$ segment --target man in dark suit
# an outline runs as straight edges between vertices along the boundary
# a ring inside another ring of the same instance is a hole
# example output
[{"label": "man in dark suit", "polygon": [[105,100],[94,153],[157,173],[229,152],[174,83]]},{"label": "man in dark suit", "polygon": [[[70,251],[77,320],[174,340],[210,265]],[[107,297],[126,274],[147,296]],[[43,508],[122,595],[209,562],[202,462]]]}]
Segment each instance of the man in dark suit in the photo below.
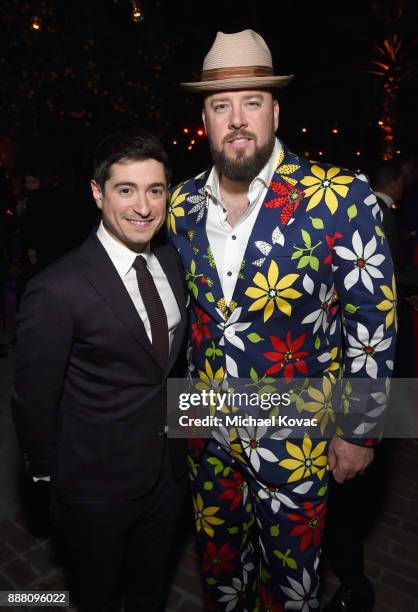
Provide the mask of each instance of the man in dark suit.
[{"label": "man in dark suit", "polygon": [[372,183],[376,197],[382,213],[382,223],[385,236],[388,241],[396,271],[398,271],[399,265],[400,230],[395,211],[402,197],[404,185],[404,179],[399,164],[396,162],[391,161],[380,164],[372,178]]},{"label": "man in dark suit", "polygon": [[186,295],[181,264],[174,247],[155,235],[164,223],[169,176],[166,154],[155,137],[139,130],[111,135],[99,145],[91,184],[93,196],[103,216],[100,225],[80,247],[58,261],[30,281],[18,316],[17,353],[13,413],[18,435],[30,474],[36,478],[50,476],[53,494],[77,575],[80,609],[84,612],[120,611],[123,600],[125,612],[163,610],[169,559],[176,525],[187,487],[183,441],[168,440],[165,434],[166,377],[182,375],[178,362],[182,355],[186,323]]}]

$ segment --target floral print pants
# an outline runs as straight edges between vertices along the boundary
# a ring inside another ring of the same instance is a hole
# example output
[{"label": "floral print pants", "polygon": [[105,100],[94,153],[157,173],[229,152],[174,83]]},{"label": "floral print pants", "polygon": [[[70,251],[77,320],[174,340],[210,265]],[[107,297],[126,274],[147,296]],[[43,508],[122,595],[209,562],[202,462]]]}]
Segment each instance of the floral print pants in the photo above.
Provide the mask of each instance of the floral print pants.
[{"label": "floral print pants", "polygon": [[207,596],[207,611],[280,612],[284,610],[297,610],[304,612],[319,608],[317,571],[326,509],[328,473],[321,480],[305,478],[296,483],[288,484],[284,474],[284,482],[275,487],[260,482],[248,466],[234,459],[211,439],[197,459],[191,455],[193,500],[201,565]]}]

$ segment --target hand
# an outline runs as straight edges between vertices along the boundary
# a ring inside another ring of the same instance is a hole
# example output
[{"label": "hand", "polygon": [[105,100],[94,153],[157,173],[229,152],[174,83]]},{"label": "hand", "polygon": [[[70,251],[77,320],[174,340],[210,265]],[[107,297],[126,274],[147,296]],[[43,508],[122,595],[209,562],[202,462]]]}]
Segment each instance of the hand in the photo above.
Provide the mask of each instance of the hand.
[{"label": "hand", "polygon": [[373,460],[374,452],[372,448],[360,446],[347,442],[338,436],[334,436],[329,445],[328,458],[329,468],[333,475],[336,482],[340,483],[353,478],[358,474],[365,470]]}]

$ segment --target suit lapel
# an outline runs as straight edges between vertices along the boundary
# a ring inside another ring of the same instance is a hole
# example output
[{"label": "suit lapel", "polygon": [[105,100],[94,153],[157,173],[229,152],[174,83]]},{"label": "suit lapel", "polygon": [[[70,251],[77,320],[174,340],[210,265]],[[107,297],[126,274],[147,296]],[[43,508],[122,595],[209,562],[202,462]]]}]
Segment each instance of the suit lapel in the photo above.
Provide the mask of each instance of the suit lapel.
[{"label": "suit lapel", "polygon": [[153,348],[140,317],[120,277],[106,251],[96,236],[94,231],[80,249],[80,258],[87,264],[85,268],[84,273],[90,283],[132,335],[157,363]]},{"label": "suit lapel", "polygon": [[187,269],[185,270],[187,287],[194,296],[203,293],[206,297],[208,310],[213,318],[223,322],[223,315],[219,314],[221,305],[223,301],[223,292],[208,238],[206,228],[208,208],[208,197],[204,187],[210,172],[206,172],[195,180],[194,189],[187,194],[187,202],[190,207],[186,213],[190,220],[192,229],[187,232],[188,244],[190,251],[190,258]]},{"label": "suit lapel", "polygon": [[[291,152],[281,143],[282,147],[273,176],[260,209],[244,254],[239,277],[237,281],[231,301],[232,309],[240,300],[240,296],[249,283],[246,277],[257,271],[264,273],[269,261],[269,255],[273,248],[277,254],[284,249],[286,235],[291,221],[295,214],[301,214],[301,204],[304,194],[299,182],[303,175],[299,158]],[[212,311],[212,318],[222,320],[230,315],[230,310],[225,303],[223,292],[206,232],[207,208],[207,198],[204,188],[208,175],[207,173],[195,179],[194,188],[187,194],[187,202],[190,206],[186,214],[196,220],[193,229],[187,233],[191,257],[185,274],[189,290],[200,294],[203,290],[207,296],[207,309]],[[203,284],[210,281],[210,285]]]}]

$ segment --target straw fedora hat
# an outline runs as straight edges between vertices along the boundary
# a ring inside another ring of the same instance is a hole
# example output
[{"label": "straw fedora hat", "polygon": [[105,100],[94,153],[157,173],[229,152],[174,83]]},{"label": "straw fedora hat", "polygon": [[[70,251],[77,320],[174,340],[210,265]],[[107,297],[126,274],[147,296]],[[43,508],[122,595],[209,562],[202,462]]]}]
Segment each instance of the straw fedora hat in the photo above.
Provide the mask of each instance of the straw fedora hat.
[{"label": "straw fedora hat", "polygon": [[273,75],[273,66],[271,53],[263,38],[257,33],[249,28],[240,32],[229,34],[218,32],[212,46],[204,60],[201,76],[201,81],[180,84],[184,89],[195,93],[259,88],[283,88],[293,79],[295,75],[277,76]]}]

